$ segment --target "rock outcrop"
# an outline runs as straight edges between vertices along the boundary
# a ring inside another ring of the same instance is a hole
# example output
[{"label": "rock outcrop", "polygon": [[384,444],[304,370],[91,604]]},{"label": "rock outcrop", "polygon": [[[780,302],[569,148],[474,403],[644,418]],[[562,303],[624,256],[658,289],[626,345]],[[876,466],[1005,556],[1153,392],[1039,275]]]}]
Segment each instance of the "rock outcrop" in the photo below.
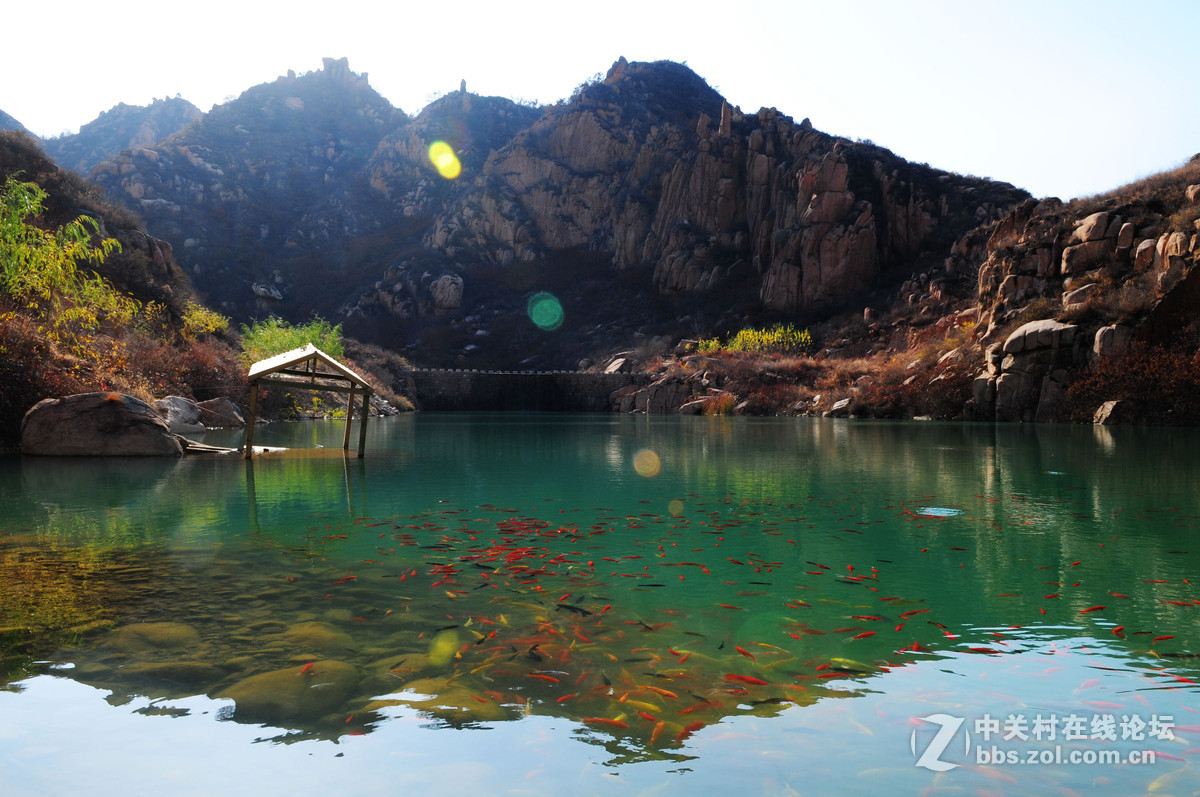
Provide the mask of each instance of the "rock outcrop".
[{"label": "rock outcrop", "polygon": [[21,450],[23,454],[54,456],[182,456],[184,447],[155,408],[136,397],[118,393],[88,393],[41,401],[26,413],[21,426]]},{"label": "rock outcrop", "polygon": [[777,311],[833,307],[871,284],[882,273],[925,249],[947,244],[981,221],[999,217],[1026,194],[1007,185],[957,176],[907,163],[881,147],[834,138],[769,108],[750,116],[732,107],[687,68],[671,63],[628,63],[622,58],[601,81],[582,87],[567,105],[557,107],[489,159],[477,188],[440,218],[428,243],[458,256],[467,251],[494,262],[532,260],[554,250],[581,248],[609,252],[615,269],[652,266],[654,287],[665,295],[704,292],[735,281],[755,280],[762,304]]}]

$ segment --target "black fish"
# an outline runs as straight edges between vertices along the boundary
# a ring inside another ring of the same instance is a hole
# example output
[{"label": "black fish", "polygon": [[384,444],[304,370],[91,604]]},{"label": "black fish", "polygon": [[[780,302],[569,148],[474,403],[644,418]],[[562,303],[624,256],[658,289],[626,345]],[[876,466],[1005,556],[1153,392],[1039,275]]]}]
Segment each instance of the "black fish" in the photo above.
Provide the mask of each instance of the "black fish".
[{"label": "black fish", "polygon": [[543,661],[545,657],[537,651],[539,644],[533,644],[526,653],[526,657],[538,662]]},{"label": "black fish", "polygon": [[593,612],[584,608],[570,604],[559,602],[555,608],[564,609],[573,612],[582,616],[588,616],[594,613]]},{"label": "black fish", "polygon": [[456,624],[452,624],[454,625],[449,625],[436,629],[435,633],[438,633],[442,631],[447,630],[455,629],[460,626]]}]

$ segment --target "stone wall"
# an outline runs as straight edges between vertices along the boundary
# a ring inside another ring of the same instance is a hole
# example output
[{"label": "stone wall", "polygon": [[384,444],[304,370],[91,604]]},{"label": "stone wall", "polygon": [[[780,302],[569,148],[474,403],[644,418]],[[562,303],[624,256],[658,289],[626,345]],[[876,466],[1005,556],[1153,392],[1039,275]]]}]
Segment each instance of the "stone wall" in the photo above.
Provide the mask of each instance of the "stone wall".
[{"label": "stone wall", "polygon": [[609,374],[590,372],[556,371],[550,372],[414,369],[405,373],[400,385],[402,390],[421,410],[442,411],[542,411],[609,412],[612,408],[610,397],[613,392],[623,387],[646,384],[648,377],[634,373]]}]

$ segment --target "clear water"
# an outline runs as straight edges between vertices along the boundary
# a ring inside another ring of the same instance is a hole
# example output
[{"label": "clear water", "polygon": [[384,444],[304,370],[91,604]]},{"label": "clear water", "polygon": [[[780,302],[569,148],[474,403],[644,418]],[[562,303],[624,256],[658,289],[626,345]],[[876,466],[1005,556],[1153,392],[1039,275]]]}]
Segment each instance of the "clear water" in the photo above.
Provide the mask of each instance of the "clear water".
[{"label": "clear water", "polygon": [[[1196,525],[1200,516],[1200,433],[1189,430],[845,422],[825,420],[533,415],[422,415],[371,423],[365,459],[342,457],[340,422],[266,426],[255,442],[291,450],[255,459],[200,458],[174,462],[0,459],[0,708],[0,794],[325,794],[353,791],[473,794],[874,793],[1187,793],[1200,788],[1200,686]],[[239,444],[210,432],[205,442]]]}]

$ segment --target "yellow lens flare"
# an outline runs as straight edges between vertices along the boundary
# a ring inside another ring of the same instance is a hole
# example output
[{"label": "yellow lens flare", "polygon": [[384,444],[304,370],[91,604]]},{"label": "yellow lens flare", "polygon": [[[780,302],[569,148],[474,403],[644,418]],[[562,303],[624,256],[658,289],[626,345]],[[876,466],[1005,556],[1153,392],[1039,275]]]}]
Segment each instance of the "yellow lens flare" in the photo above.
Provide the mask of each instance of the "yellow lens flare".
[{"label": "yellow lens flare", "polygon": [[634,455],[633,464],[635,471],[641,476],[647,478],[652,478],[660,473],[661,467],[661,461],[656,452],[650,449],[644,449],[639,451]]},{"label": "yellow lens flare", "polygon": [[672,499],[668,504],[669,512],[673,515],[677,516],[682,514],[684,510],[684,505],[682,501],[678,499]]},{"label": "yellow lens flare", "polygon": [[450,145],[443,141],[435,141],[429,146],[428,155],[431,162],[435,168],[443,178],[450,180],[457,178],[461,174],[462,168],[461,163]]}]

